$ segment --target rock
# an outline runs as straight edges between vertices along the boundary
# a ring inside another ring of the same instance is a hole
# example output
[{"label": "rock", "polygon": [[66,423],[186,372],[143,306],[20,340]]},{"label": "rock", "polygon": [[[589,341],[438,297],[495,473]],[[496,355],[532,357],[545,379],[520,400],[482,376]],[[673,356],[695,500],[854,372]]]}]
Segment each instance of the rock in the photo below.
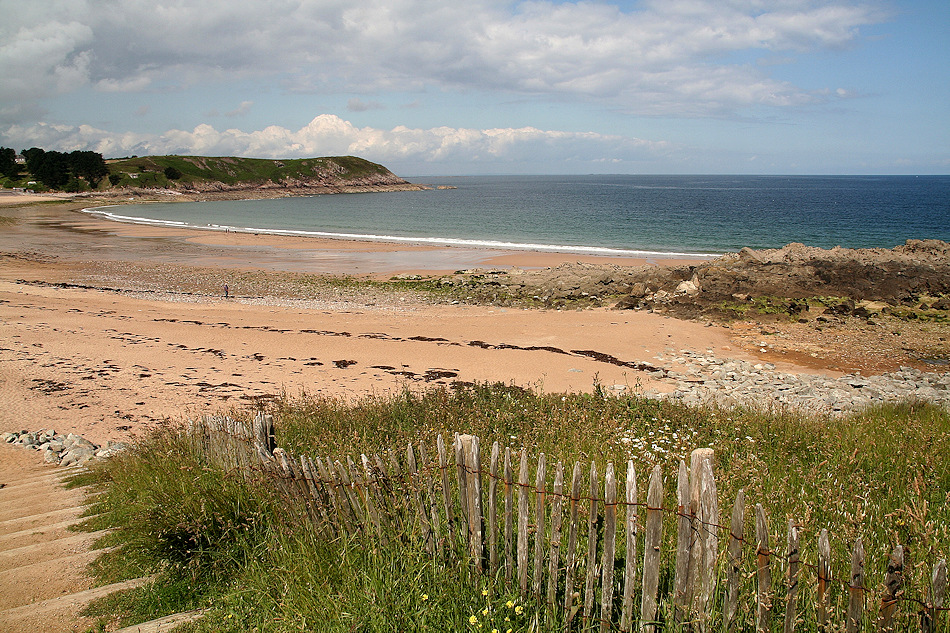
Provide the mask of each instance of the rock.
[{"label": "rock", "polygon": [[55,451],[47,449],[44,453],[44,462],[50,464],[60,464],[60,458],[59,454]]}]

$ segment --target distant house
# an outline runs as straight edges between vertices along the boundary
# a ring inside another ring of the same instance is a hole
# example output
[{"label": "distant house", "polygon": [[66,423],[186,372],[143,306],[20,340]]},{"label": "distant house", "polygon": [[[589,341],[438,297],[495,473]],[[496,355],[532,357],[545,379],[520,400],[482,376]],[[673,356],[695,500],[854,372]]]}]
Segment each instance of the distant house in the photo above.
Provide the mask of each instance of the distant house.
[{"label": "distant house", "polygon": [[25,157],[19,154],[15,154],[15,163],[19,165],[25,165],[26,161]]}]

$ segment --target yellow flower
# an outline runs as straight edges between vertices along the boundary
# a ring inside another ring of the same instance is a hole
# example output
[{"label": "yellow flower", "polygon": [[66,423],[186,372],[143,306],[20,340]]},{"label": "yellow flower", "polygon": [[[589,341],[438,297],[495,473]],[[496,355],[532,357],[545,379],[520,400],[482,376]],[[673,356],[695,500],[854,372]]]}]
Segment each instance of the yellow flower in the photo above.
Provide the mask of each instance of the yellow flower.
[{"label": "yellow flower", "polygon": [[483,589],[481,593],[482,596],[487,596],[489,595],[489,591],[487,589]]},{"label": "yellow flower", "polygon": [[510,617],[506,616],[505,618],[505,622],[510,622]]},{"label": "yellow flower", "polygon": [[510,600],[506,602],[506,607],[511,608],[514,606],[514,602]]},{"label": "yellow flower", "polygon": [[500,633],[498,629],[492,629],[492,633]]},{"label": "yellow flower", "polygon": [[521,615],[524,611],[524,610],[523,606],[519,605],[515,607],[515,613],[519,615]]},{"label": "yellow flower", "polygon": [[489,610],[490,609],[486,608],[482,611],[482,615],[484,616],[488,616],[489,612]]},{"label": "yellow flower", "polygon": [[474,625],[478,623],[478,620],[476,616],[475,615],[471,615],[469,619],[470,624]]},{"label": "yellow flower", "polygon": [[423,602],[424,601],[428,601],[429,597],[428,594],[422,594],[421,598]]}]

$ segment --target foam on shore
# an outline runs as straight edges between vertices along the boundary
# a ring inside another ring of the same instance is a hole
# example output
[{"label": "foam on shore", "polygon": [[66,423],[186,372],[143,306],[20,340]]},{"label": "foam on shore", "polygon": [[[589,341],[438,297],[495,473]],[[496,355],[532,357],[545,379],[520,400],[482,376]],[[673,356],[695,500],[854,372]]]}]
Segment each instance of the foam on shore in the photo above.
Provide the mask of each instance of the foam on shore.
[{"label": "foam on shore", "polygon": [[164,220],[124,215],[103,210],[110,207],[96,207],[81,210],[86,213],[117,222],[199,230],[295,237],[390,243],[403,243],[415,245],[443,246],[498,250],[564,253],[610,257],[676,259],[714,259],[722,254],[624,249],[594,246],[524,243],[494,240],[483,240],[440,237],[405,236],[301,230],[233,226],[220,224],[193,224],[180,221]]}]

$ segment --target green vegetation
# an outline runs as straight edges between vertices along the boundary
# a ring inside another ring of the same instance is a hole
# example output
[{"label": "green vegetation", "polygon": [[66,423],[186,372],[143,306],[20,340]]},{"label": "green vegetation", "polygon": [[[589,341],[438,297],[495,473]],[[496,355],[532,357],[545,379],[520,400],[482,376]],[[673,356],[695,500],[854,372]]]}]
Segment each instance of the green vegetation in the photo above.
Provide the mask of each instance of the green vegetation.
[{"label": "green vegetation", "polygon": [[[546,452],[552,481],[554,462],[635,462],[642,496],[649,468],[659,463],[667,476],[665,507],[673,507],[674,468],[693,448],[711,446],[717,451],[717,481],[724,523],[736,492],[744,488],[749,508],[762,503],[781,544],[789,517],[798,519],[803,541],[803,563],[814,564],[818,531],[825,527],[831,533],[835,578],[848,578],[849,547],[859,535],[865,540],[868,580],[880,584],[889,551],[898,542],[909,552],[905,573],[908,600],[918,600],[933,562],[947,556],[950,538],[950,412],[920,403],[884,406],[842,418],[811,417],[792,413],[690,408],[633,396],[607,397],[597,388],[593,394],[545,394],[497,383],[368,397],[355,402],[303,395],[269,404],[277,422],[278,446],[309,455],[359,456],[419,442],[432,447],[438,433],[468,432],[479,436],[486,448],[495,440],[514,449],[526,448],[533,459]],[[93,607],[106,620],[114,608],[122,612],[124,624],[196,606],[209,608],[206,618],[185,630],[210,631],[507,631],[559,628],[559,615],[546,613],[531,598],[521,602],[501,581],[452,566],[435,564],[410,543],[385,546],[356,539],[327,539],[280,503],[280,494],[262,481],[211,467],[192,438],[167,429],[144,438],[134,452],[99,465],[76,483],[93,483],[104,491],[90,510],[89,529],[117,528],[105,541],[119,548],[105,555],[94,567],[103,582],[157,572],[156,583]],[[670,590],[674,533],[666,529],[661,594]],[[814,604],[814,582],[802,582],[801,605]],[[740,612],[741,630],[753,629],[749,599]],[[814,611],[802,606],[803,631],[813,627]],[[839,586],[831,599],[839,614],[847,594]],[[916,607],[910,602],[901,607],[906,623],[914,622]],[[743,596],[753,593],[754,573],[743,579]],[[748,565],[753,565],[751,547],[745,548]],[[232,410],[233,418],[251,414]],[[753,522],[748,511],[746,534]]]},{"label": "green vegetation", "polygon": [[352,156],[278,160],[229,157],[172,156],[149,156],[109,161],[109,170],[112,176],[118,176],[114,181],[110,176],[113,186],[168,187],[174,181],[186,186],[207,182],[220,182],[228,185],[278,183],[309,180],[326,180],[334,184],[340,180],[346,181],[373,176],[391,176],[390,172],[383,166]]}]

